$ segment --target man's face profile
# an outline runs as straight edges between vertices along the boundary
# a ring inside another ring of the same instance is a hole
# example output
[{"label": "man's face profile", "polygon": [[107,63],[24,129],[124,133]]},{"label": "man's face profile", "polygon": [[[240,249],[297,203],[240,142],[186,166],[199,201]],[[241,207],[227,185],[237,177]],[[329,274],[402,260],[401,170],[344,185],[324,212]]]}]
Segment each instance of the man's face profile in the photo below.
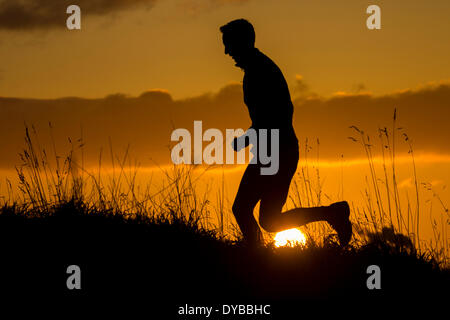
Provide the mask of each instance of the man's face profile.
[{"label": "man's face profile", "polygon": [[240,60],[241,60],[242,54],[244,51],[244,47],[237,42],[237,41],[233,40],[229,34],[225,33],[224,33],[222,38],[225,49],[225,53],[226,55],[230,55],[237,64],[239,64]]}]

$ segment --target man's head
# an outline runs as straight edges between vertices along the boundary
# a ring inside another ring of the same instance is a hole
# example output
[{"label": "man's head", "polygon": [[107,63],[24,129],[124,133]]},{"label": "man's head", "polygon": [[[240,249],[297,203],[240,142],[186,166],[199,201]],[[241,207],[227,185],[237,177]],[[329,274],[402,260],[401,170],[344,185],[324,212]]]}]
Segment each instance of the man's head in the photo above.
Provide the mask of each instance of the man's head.
[{"label": "man's head", "polygon": [[223,41],[225,48],[225,53],[231,56],[236,62],[237,66],[242,66],[246,56],[250,52],[254,49],[255,38],[255,34],[254,29],[251,23],[244,19],[236,19],[219,28],[223,35]]}]

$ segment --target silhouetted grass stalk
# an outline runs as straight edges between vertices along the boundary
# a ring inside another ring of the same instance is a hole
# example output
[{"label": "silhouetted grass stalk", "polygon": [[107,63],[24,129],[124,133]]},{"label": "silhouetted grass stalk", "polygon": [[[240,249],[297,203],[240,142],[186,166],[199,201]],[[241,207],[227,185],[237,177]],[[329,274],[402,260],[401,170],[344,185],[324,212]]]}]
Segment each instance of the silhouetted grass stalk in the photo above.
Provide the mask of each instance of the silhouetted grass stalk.
[{"label": "silhouetted grass stalk", "polygon": [[[102,211],[120,213],[127,217],[139,215],[150,217],[163,217],[173,221],[181,219],[187,223],[211,230],[215,230],[220,237],[235,239],[240,233],[236,225],[226,198],[224,173],[222,172],[221,184],[215,196],[217,204],[211,205],[211,191],[206,184],[204,193],[199,193],[197,186],[201,178],[211,167],[180,165],[174,165],[169,168],[158,168],[165,178],[158,187],[152,179],[144,186],[138,184],[136,178],[139,166],[131,161],[128,145],[122,157],[115,156],[112,141],[108,141],[112,170],[103,174],[102,151],[100,151],[97,174],[90,172],[84,168],[83,152],[84,144],[82,137],[74,143],[69,139],[71,150],[61,163],[62,157],[58,155],[49,123],[55,169],[49,160],[45,149],[41,148],[34,126],[31,135],[28,126],[25,127],[25,148],[20,155],[22,164],[16,168],[19,179],[20,198],[15,200],[9,187],[9,202],[19,201],[28,208],[28,212],[44,212],[53,205],[70,201],[80,201],[89,206],[98,208]],[[374,237],[385,237],[385,240],[400,239],[407,242],[401,233],[404,228],[420,254],[421,248],[419,233],[420,209],[419,186],[412,142],[404,132],[403,137],[408,144],[412,162],[415,191],[416,209],[412,212],[408,194],[406,208],[407,216],[405,221],[402,212],[397,180],[395,131],[402,129],[396,127],[396,110],[393,119],[393,130],[392,134],[385,128],[377,130],[381,147],[383,180],[378,177],[374,160],[373,147],[367,134],[355,126],[350,127],[359,134],[359,138],[349,137],[352,141],[360,143],[366,155],[370,173],[366,180],[366,188],[363,193],[364,206],[357,206],[351,201],[351,218],[354,225],[354,238],[352,242],[354,246],[364,245]],[[323,185],[319,168],[319,153],[320,141],[317,139],[317,150],[315,162],[311,165],[308,154],[312,149],[306,138],[300,164],[293,182],[287,206],[304,207],[325,205],[324,198],[328,204],[332,202],[332,197],[323,192]],[[433,223],[434,242],[427,246],[428,253],[439,261],[446,263],[448,259],[448,242],[445,222],[441,218],[442,230],[438,231],[438,222]],[[319,222],[301,228],[308,236],[309,245],[313,246],[331,240],[330,235],[334,233],[327,223]],[[433,196],[437,198],[448,216],[448,210],[437,194],[433,192]],[[75,160],[75,155],[79,150],[82,154],[81,163]],[[338,198],[343,196],[343,188]],[[106,174],[108,181],[103,181]],[[271,240],[266,232],[266,239]]]}]

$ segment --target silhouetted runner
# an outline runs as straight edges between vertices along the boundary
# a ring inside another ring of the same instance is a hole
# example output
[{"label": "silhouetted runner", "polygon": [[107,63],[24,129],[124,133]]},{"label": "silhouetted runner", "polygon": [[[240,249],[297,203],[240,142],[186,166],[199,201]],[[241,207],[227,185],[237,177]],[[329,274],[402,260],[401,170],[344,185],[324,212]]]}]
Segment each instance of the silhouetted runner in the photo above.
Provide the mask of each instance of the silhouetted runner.
[{"label": "silhouetted runner", "polygon": [[[311,222],[325,220],[337,231],[341,245],[346,245],[350,240],[352,233],[352,228],[349,218],[349,207],[347,202],[338,202],[328,206],[305,208],[296,208],[282,213],[282,208],[287,198],[291,180],[295,173],[299,158],[299,152],[298,141],[292,124],[293,106],[287,84],[281,71],[273,61],[255,47],[255,34],[253,26],[247,21],[243,19],[238,19],[230,22],[219,29],[222,33],[225,52],[233,58],[237,66],[244,70],[243,86],[244,96],[244,101],[247,106],[252,123],[251,129],[279,129],[279,171],[274,175],[261,175],[260,169],[263,164],[257,163],[248,165],[242,178],[232,209],[234,215],[246,242],[253,246],[261,242],[261,234],[258,225],[253,215],[254,208],[260,200],[259,222],[262,228],[270,232],[276,232],[301,226]],[[233,140],[233,148],[237,151],[237,141],[240,137]]]}]

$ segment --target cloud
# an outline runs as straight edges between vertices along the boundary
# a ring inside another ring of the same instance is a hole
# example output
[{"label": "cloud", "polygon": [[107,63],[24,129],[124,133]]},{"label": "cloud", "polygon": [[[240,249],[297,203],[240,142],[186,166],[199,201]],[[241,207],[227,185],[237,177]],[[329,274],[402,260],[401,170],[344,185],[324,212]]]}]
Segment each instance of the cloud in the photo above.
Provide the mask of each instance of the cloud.
[{"label": "cloud", "polygon": [[[82,135],[85,142],[85,164],[98,165],[99,149],[108,150],[109,138],[117,150],[122,150],[130,143],[132,152],[142,165],[168,164],[170,160],[171,132],[177,128],[186,128],[192,132],[194,120],[203,120],[203,129],[216,128],[223,130],[227,128],[248,128],[251,123],[243,101],[241,84],[229,84],[216,93],[207,93],[187,99],[174,100],[168,91],[158,89],[150,90],[137,97],[115,94],[99,99],[68,98],[58,99],[36,99],[0,98],[0,168],[11,168],[20,163],[18,155],[24,145],[24,121],[35,126],[43,146],[51,146],[48,123],[52,124],[58,150],[64,155],[63,148],[69,148],[68,136],[74,141]],[[349,136],[360,139],[356,132],[348,127],[355,125],[371,136],[375,157],[380,149],[378,128],[392,128],[394,107],[397,109],[397,126],[402,130],[396,130],[398,154],[407,156],[410,141],[417,157],[427,154],[450,155],[448,120],[450,116],[450,84],[443,83],[381,96],[367,94],[349,94],[329,98],[311,97],[304,99],[295,99],[294,126],[303,151],[306,139],[316,148],[315,141],[320,140],[320,159],[326,161],[339,161],[343,154],[346,161],[365,158],[361,145],[350,140]],[[401,133],[407,133],[409,141],[405,141]],[[311,156],[316,157],[316,151]]]},{"label": "cloud", "polygon": [[[25,30],[40,29],[65,28],[68,15],[65,11],[69,5],[76,4],[81,8],[82,15],[87,16],[102,16],[122,11],[139,7],[146,9],[150,9],[158,2],[163,0],[79,0],[75,1],[71,0],[58,0],[54,1],[46,0],[0,0],[0,29],[9,30]],[[223,5],[244,3],[251,0],[184,0],[180,5],[186,10],[190,12],[196,12],[203,9],[209,9],[216,8]]]},{"label": "cloud", "polygon": [[248,116],[242,101],[242,90],[240,85],[232,84],[226,86],[216,93],[209,93],[183,100],[174,100],[168,92],[162,89],[145,91],[138,97],[132,97],[121,94],[112,94],[100,99],[88,99],[73,97],[57,99],[38,99],[0,98],[0,168],[12,168],[21,163],[18,154],[24,148],[24,122],[35,127],[42,145],[48,147],[52,145],[49,134],[49,122],[51,122],[57,148],[63,155],[69,146],[68,141],[69,136],[74,141],[81,137],[81,131],[85,144],[85,164],[96,165],[100,150],[108,150],[108,141],[111,140],[118,151],[130,144],[134,152],[145,165],[166,164],[170,161],[170,153],[168,147],[171,143],[170,138],[171,132],[177,128],[185,128],[192,130],[194,120],[202,120],[206,128],[248,127]]},{"label": "cloud", "polygon": [[151,8],[158,0],[76,0],[78,1],[66,0],[51,1],[47,0],[0,0],[0,29],[13,30],[47,29],[50,28],[65,28],[65,22],[68,16],[66,10],[69,5],[76,4],[81,8],[82,14],[99,16],[106,15],[111,13],[141,6],[145,8]]},{"label": "cloud", "polygon": [[309,87],[304,80],[302,75],[296,74],[295,77],[295,89],[294,87],[295,92],[302,94],[308,91],[309,89]]},{"label": "cloud", "polygon": [[231,5],[235,4],[235,5],[247,3],[252,0],[183,0],[179,3],[179,7],[185,12],[190,14],[195,15],[213,10],[220,7],[224,5]]},{"label": "cloud", "polygon": [[297,74],[295,76],[295,81],[294,86],[292,89],[292,96],[293,98],[298,100],[302,100],[310,98],[317,98],[318,96],[317,94],[311,91],[309,86],[304,79],[303,75]]},{"label": "cloud", "polygon": [[355,84],[354,87],[354,92],[359,93],[365,90],[366,88],[365,84],[363,83],[357,83],[359,84]]},{"label": "cloud", "polygon": [[[448,143],[450,136],[450,132],[447,128],[450,115],[450,84],[446,83],[425,86],[415,90],[411,89],[382,96],[374,96],[369,93],[347,94],[337,95],[327,99],[315,98],[304,100],[296,100],[295,123],[300,130],[296,131],[303,137],[320,138],[321,144],[321,154],[326,157],[337,158],[340,151],[346,156],[354,156],[356,151],[354,142],[347,138],[351,136],[360,140],[358,134],[353,130],[349,130],[349,126],[355,126],[371,136],[371,143],[375,146],[375,150],[379,152],[380,148],[378,129],[386,127],[392,133],[394,109],[397,109],[396,127],[402,129],[396,130],[396,134],[399,151],[407,152],[409,147],[408,143],[411,142],[415,153],[433,152],[439,154],[450,154],[450,147]],[[408,135],[410,141],[405,141],[404,132]]]}]

